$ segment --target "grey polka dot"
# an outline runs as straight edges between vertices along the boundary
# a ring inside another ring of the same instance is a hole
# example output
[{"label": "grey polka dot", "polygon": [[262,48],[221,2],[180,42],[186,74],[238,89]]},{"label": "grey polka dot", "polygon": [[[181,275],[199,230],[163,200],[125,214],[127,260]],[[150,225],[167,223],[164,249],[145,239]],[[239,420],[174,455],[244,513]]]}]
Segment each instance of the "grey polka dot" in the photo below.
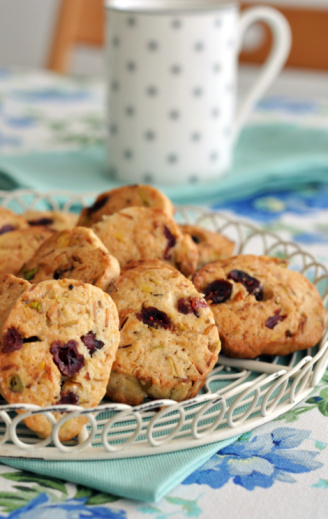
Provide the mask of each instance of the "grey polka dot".
[{"label": "grey polka dot", "polygon": [[195,43],[194,48],[195,52],[202,52],[204,50],[205,46],[203,42],[199,41],[200,42],[196,42],[196,45]]},{"label": "grey polka dot", "polygon": [[111,83],[111,90],[114,91],[118,91],[120,86],[118,81],[114,80]]},{"label": "grey polka dot", "polygon": [[182,23],[180,19],[175,19],[173,20],[171,25],[173,29],[180,29],[182,25]]},{"label": "grey polka dot", "polygon": [[215,63],[213,67],[213,72],[216,73],[222,72],[221,71],[222,68],[220,63]]},{"label": "grey polka dot", "polygon": [[112,38],[112,46],[114,47],[118,47],[120,44],[120,40],[118,36],[116,36]]},{"label": "grey polka dot", "polygon": [[224,127],[223,134],[228,137],[228,135],[229,137],[231,133],[231,129],[230,127],[226,127],[225,129]]},{"label": "grey polka dot", "polygon": [[188,183],[195,183],[199,182],[199,177],[196,175],[191,175],[193,176],[189,177],[188,181],[190,182]]},{"label": "grey polka dot", "polygon": [[179,119],[180,117],[180,112],[177,110],[172,110],[169,114],[170,119],[175,120]]},{"label": "grey polka dot", "polygon": [[149,141],[151,141],[155,140],[156,136],[155,132],[152,130],[148,130],[145,134],[145,139]]},{"label": "grey polka dot", "polygon": [[114,168],[110,168],[108,172],[111,179],[112,178],[114,179],[117,178],[117,169],[113,167]]},{"label": "grey polka dot", "polygon": [[147,47],[149,51],[153,52],[158,50],[159,46],[158,42],[154,40],[148,42]]},{"label": "grey polka dot", "polygon": [[143,181],[147,183],[152,183],[153,181],[153,175],[149,173],[145,173],[143,176]]},{"label": "grey polka dot", "polygon": [[203,94],[203,89],[200,87],[195,87],[192,92],[193,96],[196,97],[201,97]]},{"label": "grey polka dot", "polygon": [[169,155],[168,154],[167,160],[169,164],[176,164],[178,161],[178,155],[173,153]]},{"label": "grey polka dot", "polygon": [[158,90],[157,87],[153,86],[149,86],[146,91],[148,96],[153,97],[154,97],[158,94]]},{"label": "grey polka dot", "polygon": [[128,26],[132,27],[136,25],[136,18],[132,17],[129,17],[127,20],[127,22]]},{"label": "grey polka dot", "polygon": [[109,127],[110,133],[112,135],[116,135],[118,132],[118,126],[115,124],[110,125],[110,129]]},{"label": "grey polka dot", "polygon": [[215,20],[214,24],[216,28],[220,28],[222,25],[222,20],[219,18]]},{"label": "grey polka dot", "polygon": [[125,150],[123,154],[124,158],[127,160],[131,160],[133,158],[133,154],[132,150]]},{"label": "grey polka dot", "polygon": [[125,112],[127,116],[134,116],[135,112],[135,111],[134,107],[130,106],[126,107],[126,108]]},{"label": "grey polka dot", "polygon": [[191,140],[194,142],[199,142],[201,139],[201,133],[199,132],[193,132],[191,136]]},{"label": "grey polka dot", "polygon": [[181,74],[182,70],[182,67],[179,65],[176,64],[171,67],[171,72],[173,75],[177,75]]},{"label": "grey polka dot", "polygon": [[217,152],[213,152],[209,155],[211,156],[209,157],[211,162],[216,162],[218,159],[218,154]]},{"label": "grey polka dot", "polygon": [[211,113],[212,117],[215,118],[219,117],[220,116],[220,112],[219,108],[214,108]]},{"label": "grey polka dot", "polygon": [[134,72],[136,69],[136,63],[131,61],[127,63],[126,67],[129,72]]}]

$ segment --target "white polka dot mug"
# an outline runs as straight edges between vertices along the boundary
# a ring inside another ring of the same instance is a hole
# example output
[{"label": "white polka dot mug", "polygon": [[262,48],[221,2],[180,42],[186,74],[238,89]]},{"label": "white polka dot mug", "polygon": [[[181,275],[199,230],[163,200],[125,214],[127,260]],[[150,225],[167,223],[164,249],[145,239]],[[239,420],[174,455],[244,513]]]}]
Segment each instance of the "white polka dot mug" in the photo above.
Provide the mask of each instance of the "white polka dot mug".
[{"label": "white polka dot mug", "polygon": [[[290,49],[291,38],[289,24],[278,11],[268,7],[249,8],[240,15],[237,2],[229,0],[106,0],[107,16],[106,62],[108,93],[108,123],[109,171],[111,176],[123,182],[165,184],[169,185],[211,181],[229,172],[234,144],[241,128],[255,104],[274,80],[284,65]],[[273,43],[271,52],[259,75],[258,80],[246,97],[241,107],[236,111],[236,91],[238,54],[246,28],[258,21],[266,22],[273,34]]]}]

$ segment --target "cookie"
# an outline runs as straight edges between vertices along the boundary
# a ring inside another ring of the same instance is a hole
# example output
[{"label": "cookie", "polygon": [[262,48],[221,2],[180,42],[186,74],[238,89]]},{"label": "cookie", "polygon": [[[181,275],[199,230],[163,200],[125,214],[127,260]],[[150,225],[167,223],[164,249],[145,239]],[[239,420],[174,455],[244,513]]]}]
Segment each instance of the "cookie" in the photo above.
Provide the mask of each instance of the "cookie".
[{"label": "cookie", "polygon": [[151,207],[161,209],[170,217],[173,218],[174,212],[174,208],[172,203],[164,194],[154,187],[147,185],[143,185],[136,184],[121,187],[101,194],[97,198],[93,205],[84,209],[81,214],[77,225],[81,225],[89,227],[102,220],[103,216],[111,215],[125,208],[135,206],[148,208]]},{"label": "cookie", "polygon": [[26,220],[23,216],[17,214],[8,208],[0,207],[0,235],[19,229],[27,228],[28,224]]},{"label": "cookie", "polygon": [[300,273],[286,269],[286,261],[266,256],[240,255],[229,259],[209,264],[195,274],[193,281],[197,289],[203,293],[212,310],[219,332],[222,345],[222,352],[228,356],[239,358],[254,358],[260,355],[286,355],[292,352],[312,347],[322,338],[325,326],[325,310],[320,296],[316,288]]},{"label": "cookie", "polygon": [[197,270],[201,268],[206,264],[214,261],[228,258],[232,256],[235,246],[234,242],[223,235],[209,230],[197,225],[186,225],[179,225],[183,233],[189,234],[196,245],[198,250],[198,257]]},{"label": "cookie", "polygon": [[220,347],[219,337],[213,316],[208,305],[189,280],[171,266],[157,260],[129,264],[124,270],[118,283],[111,294],[119,312],[121,337],[119,347],[108,384],[107,395],[111,400],[138,406],[146,397],[155,398],[169,398],[179,401],[194,397],[205,383],[206,377],[216,363]]},{"label": "cookie", "polygon": [[[97,287],[77,281],[76,280],[45,281],[31,286],[20,295],[6,318],[1,331],[0,368],[0,387],[5,398],[9,404],[28,403],[43,407],[58,404],[71,404],[89,408],[98,405],[105,394],[111,368],[119,342],[118,315],[115,305],[109,295]],[[74,438],[88,419],[82,416],[68,420],[60,429],[59,438],[64,441]],[[48,419],[40,414],[24,420],[26,425],[44,439],[51,433],[51,426]],[[64,415],[57,411],[54,415],[57,421]]]},{"label": "cookie", "polygon": [[8,273],[17,274],[25,263],[30,259],[38,248],[54,232],[44,227],[28,227],[26,228],[22,228],[0,235],[0,275],[4,275]]},{"label": "cookie", "polygon": [[103,244],[91,229],[83,227],[76,227],[71,230],[67,230],[55,233],[44,242],[34,255],[23,267],[19,276],[29,280],[33,283],[37,283],[49,279],[58,279],[67,278],[79,280],[92,284],[106,291],[110,290],[119,277],[120,271],[119,263],[115,257],[111,256]]},{"label": "cookie", "polygon": [[93,226],[94,231],[102,241],[112,255],[116,256],[122,268],[131,261],[158,259],[162,260],[174,266],[187,276],[195,272],[198,256],[197,247],[189,235],[183,234],[176,223],[161,210],[153,208],[132,207],[121,211],[105,218]]},{"label": "cookie", "polygon": [[8,274],[0,279],[0,331],[8,314],[20,295],[26,290],[30,287],[30,283],[11,274]]},{"label": "cookie", "polygon": [[77,214],[59,211],[44,211],[30,210],[26,212],[25,211],[24,216],[30,226],[44,226],[52,230],[56,231],[69,230],[76,226],[78,218]]}]

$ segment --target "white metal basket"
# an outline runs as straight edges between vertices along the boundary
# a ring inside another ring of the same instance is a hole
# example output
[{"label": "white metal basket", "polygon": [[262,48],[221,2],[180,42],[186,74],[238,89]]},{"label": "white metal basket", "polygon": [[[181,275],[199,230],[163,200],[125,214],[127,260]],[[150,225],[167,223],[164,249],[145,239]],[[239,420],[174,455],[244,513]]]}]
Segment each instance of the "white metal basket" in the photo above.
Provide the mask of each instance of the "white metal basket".
[{"label": "white metal basket", "polygon": [[[287,356],[252,360],[228,359],[220,354],[218,364],[209,376],[201,393],[193,399],[178,403],[171,400],[160,400],[147,402],[135,407],[105,401],[95,408],[89,409],[71,405],[59,405],[42,408],[31,404],[0,405],[0,456],[52,459],[73,459],[82,460],[132,457],[150,455],[187,449],[237,436],[279,416],[307,397],[323,376],[328,360],[327,330],[324,337],[316,347]],[[290,268],[298,270],[306,276],[318,287],[326,306],[328,294],[328,270],[296,244],[282,240],[276,234],[265,232],[245,222],[234,220],[222,214],[208,212],[200,208],[183,206],[176,209],[176,220],[182,223],[196,223],[226,235],[236,243],[236,254],[250,253],[286,256],[290,263]],[[96,193],[74,194],[61,191],[44,194],[29,190],[21,190],[10,193],[0,192],[0,204],[20,212],[29,209],[79,210],[94,200]],[[89,420],[77,439],[63,444],[57,436],[63,422],[80,415],[85,415]],[[22,423],[25,418],[40,413],[46,415],[52,424],[52,433],[46,440],[41,440]],[[67,413],[57,423],[52,414],[53,410]],[[18,409],[25,412],[16,415]]]}]

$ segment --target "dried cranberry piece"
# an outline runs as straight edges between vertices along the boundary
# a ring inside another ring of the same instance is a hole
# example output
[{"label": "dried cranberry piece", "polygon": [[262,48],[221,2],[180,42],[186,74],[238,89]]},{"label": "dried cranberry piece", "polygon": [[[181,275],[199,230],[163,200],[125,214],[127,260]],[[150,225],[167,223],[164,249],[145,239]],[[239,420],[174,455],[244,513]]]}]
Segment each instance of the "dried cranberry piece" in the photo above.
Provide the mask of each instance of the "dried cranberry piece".
[{"label": "dried cranberry piece", "polygon": [[231,271],[228,275],[228,279],[232,279],[234,281],[243,285],[246,289],[248,293],[254,295],[255,299],[259,301],[263,301],[263,288],[259,281],[255,278],[240,270],[235,269]]},{"label": "dried cranberry piece", "polygon": [[167,226],[164,226],[164,231],[163,231],[165,236],[168,241],[167,246],[164,252],[164,259],[169,260],[171,256],[170,257],[169,250],[172,248],[176,245],[176,240],[177,242],[176,236],[174,236],[168,228]]},{"label": "dried cranberry piece", "polygon": [[71,340],[64,344],[60,341],[55,341],[50,348],[50,352],[52,353],[54,361],[57,366],[62,374],[68,376],[72,376],[79,372],[84,365],[84,356],[79,353],[77,348],[78,344],[75,340]]},{"label": "dried cranberry piece", "polygon": [[177,307],[179,312],[183,314],[187,314],[192,313],[197,317],[199,317],[199,309],[203,307],[203,308],[208,306],[206,302],[202,299],[195,297],[190,297],[188,298],[181,298],[178,300]]},{"label": "dried cranberry piece", "polygon": [[47,217],[44,217],[39,219],[29,220],[28,222],[30,226],[48,226],[53,224],[54,222],[55,221],[51,218]]},{"label": "dried cranberry piece", "polygon": [[10,224],[7,224],[3,225],[0,229],[0,235],[10,232],[16,229],[17,228]]},{"label": "dried cranberry piece", "polygon": [[22,347],[23,343],[23,339],[21,335],[17,329],[13,327],[12,327],[7,330],[3,337],[2,346],[2,352],[5,353],[10,353],[18,350]]},{"label": "dried cranberry piece", "polygon": [[195,235],[191,235],[191,237],[194,243],[199,244],[201,241],[199,237]]},{"label": "dried cranberry piece", "polygon": [[64,404],[77,405],[79,401],[79,397],[74,393],[70,391],[66,391],[68,392],[61,392],[60,394],[60,398],[57,404]]},{"label": "dried cranberry piece", "polygon": [[81,340],[89,350],[91,356],[94,354],[97,349],[101,349],[104,345],[104,342],[101,341],[96,339],[96,335],[91,331],[89,331],[86,335],[82,336],[81,335]]},{"label": "dried cranberry piece", "polygon": [[224,302],[228,300],[231,296],[233,285],[229,282],[223,279],[219,279],[210,283],[204,290],[205,297],[206,301],[210,301],[214,304],[219,304]]},{"label": "dried cranberry piece", "polygon": [[95,202],[95,203],[87,209],[88,214],[90,215],[96,212],[102,208],[107,202],[109,200],[110,196],[106,196],[96,201]]},{"label": "dried cranberry piece", "polygon": [[267,328],[272,329],[280,322],[286,319],[287,315],[280,315],[281,310],[279,309],[275,311],[273,316],[270,317],[266,320],[265,325]]},{"label": "dried cranberry piece", "polygon": [[177,307],[179,312],[183,314],[188,314],[192,312],[192,308],[190,303],[188,299],[186,298],[181,298],[178,300]]},{"label": "dried cranberry piece", "polygon": [[145,324],[156,329],[159,328],[169,329],[173,326],[170,319],[166,313],[159,310],[155,307],[146,307],[148,308],[143,308],[141,312],[136,314],[136,317]]}]

